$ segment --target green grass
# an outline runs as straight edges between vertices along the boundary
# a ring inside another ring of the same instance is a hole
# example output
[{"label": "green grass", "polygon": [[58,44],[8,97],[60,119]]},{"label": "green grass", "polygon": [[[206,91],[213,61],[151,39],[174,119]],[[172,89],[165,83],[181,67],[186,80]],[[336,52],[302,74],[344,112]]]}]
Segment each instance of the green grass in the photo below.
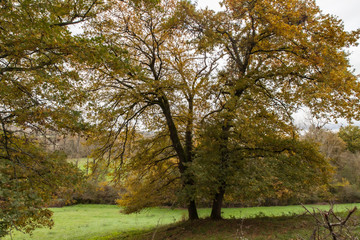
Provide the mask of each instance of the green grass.
[{"label": "green grass", "polygon": [[84,171],[86,171],[87,163],[92,163],[93,159],[91,158],[71,158],[73,159],[68,159],[68,161],[74,164],[76,164],[77,162],[79,169],[80,169]]},{"label": "green grass", "polygon": [[[67,161],[76,165],[77,163],[77,167],[85,174],[91,174],[92,172],[91,167],[93,164],[93,158],[69,158],[71,159],[67,159]],[[103,172],[102,179],[110,182],[113,178],[107,174],[105,173],[112,172],[112,170],[106,170],[104,171]]]},{"label": "green grass", "polygon": [[[13,233],[13,240],[33,239],[40,240],[50,239],[55,240],[75,239],[77,240],[94,239],[132,239],[128,236],[142,234],[150,231],[151,237],[154,232],[150,229],[158,229],[160,225],[172,224],[185,218],[187,212],[183,209],[178,209],[156,208],[146,210],[138,214],[125,215],[120,213],[118,206],[106,205],[77,205],[69,207],[55,208],[50,209],[54,212],[54,218],[55,225],[52,230],[46,229],[36,229],[31,237],[21,233]],[[229,208],[223,209],[223,216],[231,219],[227,221],[239,221],[233,218],[251,218],[269,216],[269,217],[299,214],[304,212],[301,206],[283,206],[279,207],[266,207],[244,208]],[[341,212],[356,206],[360,207],[360,204],[342,204],[335,207],[336,211]],[[208,225],[203,225],[199,223],[200,226],[197,231],[201,234],[208,234]],[[200,217],[204,218],[210,215],[210,209],[199,209]],[[267,223],[274,223],[278,220],[280,225],[281,221],[290,222],[287,220],[280,220],[284,218],[269,218],[272,220],[263,220]],[[181,224],[188,224],[187,222],[174,225],[176,230],[181,232],[183,228]],[[315,207],[325,209],[329,207],[324,205]],[[211,235],[217,236],[216,231]],[[217,239],[217,238],[205,238],[208,239]],[[266,226],[266,223],[260,225]],[[214,225],[214,232],[216,227]],[[221,240],[221,233],[219,236]],[[4,238],[8,240],[11,238]]]},{"label": "green grass", "polygon": [[[267,211],[254,218],[236,219],[234,218],[217,221],[212,221],[208,219],[203,219],[191,222],[182,222],[165,226],[158,227],[149,231],[140,231],[122,234],[104,239],[113,240],[151,240],[155,239],[160,240],[166,239],[177,240],[196,240],[200,239],[213,240],[238,239],[239,240],[298,240],[309,239],[315,229],[315,221],[312,216],[303,214],[300,215],[274,216],[265,217]],[[353,226],[353,220],[358,223],[360,219],[360,213],[358,212],[351,216],[348,226]],[[352,228],[356,237],[360,237],[360,226],[358,224]],[[352,207],[355,205],[341,205],[334,211],[339,211],[348,210],[348,207]],[[336,213],[343,219],[345,219],[347,212]],[[275,208],[271,207],[266,210],[273,210],[277,214],[281,208]],[[327,235],[329,232],[324,228],[319,230]],[[329,208],[325,206],[320,206],[324,210]],[[290,210],[293,207],[298,208],[298,206],[289,206]],[[252,211],[248,212],[252,215]],[[251,207],[249,210],[254,210]],[[231,211],[232,209],[227,209]]]},{"label": "green grass", "polygon": [[[240,208],[226,208],[222,209],[222,214],[224,218],[250,218],[266,216],[274,217],[279,216],[287,216],[296,214],[300,214],[304,213],[304,208],[300,205],[296,205],[292,206],[280,206],[262,207]],[[360,209],[360,204],[339,204],[334,207],[334,212],[343,212],[356,206]],[[322,210],[328,210],[330,205],[305,205],[310,210],[314,208]],[[200,216],[205,217],[209,216],[210,209],[199,209]]]},{"label": "green grass", "polygon": [[120,209],[116,206],[108,205],[76,205],[71,207],[55,208],[50,209],[54,212],[53,220],[54,218],[55,225],[51,230],[47,229],[38,229],[34,231],[33,236],[30,237],[27,235],[19,233],[13,233],[13,239],[19,240],[26,239],[34,239],[38,240],[47,239],[58,240],[73,239],[88,239],[101,236],[108,234],[126,231],[141,230],[148,229],[156,226],[159,224],[166,224],[173,223],[181,218],[183,211],[179,210],[159,209],[153,209],[137,214],[124,215],[119,213]]}]

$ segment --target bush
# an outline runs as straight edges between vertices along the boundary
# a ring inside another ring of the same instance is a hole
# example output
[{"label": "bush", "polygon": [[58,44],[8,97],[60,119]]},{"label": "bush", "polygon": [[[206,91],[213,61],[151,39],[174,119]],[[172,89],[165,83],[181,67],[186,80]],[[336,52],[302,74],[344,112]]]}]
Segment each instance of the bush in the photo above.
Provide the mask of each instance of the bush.
[{"label": "bush", "polygon": [[124,191],[114,185],[112,185],[107,182],[100,182],[93,180],[87,180],[81,184],[78,188],[74,189],[68,189],[64,188],[57,192],[50,204],[45,207],[60,207],[67,206],[75,204],[116,204],[115,200],[116,201]]},{"label": "bush", "polygon": [[358,185],[352,184],[353,185],[349,185],[338,187],[336,190],[335,196],[336,196],[338,201],[342,203],[347,203],[360,202],[360,190]]},{"label": "bush", "polygon": [[76,192],[73,197],[73,199],[77,202],[75,203],[92,204],[116,204],[115,200],[119,198],[119,194],[121,193],[121,190],[115,186],[110,184],[106,182],[98,182],[90,180],[85,184],[85,185],[82,191],[80,192]]}]

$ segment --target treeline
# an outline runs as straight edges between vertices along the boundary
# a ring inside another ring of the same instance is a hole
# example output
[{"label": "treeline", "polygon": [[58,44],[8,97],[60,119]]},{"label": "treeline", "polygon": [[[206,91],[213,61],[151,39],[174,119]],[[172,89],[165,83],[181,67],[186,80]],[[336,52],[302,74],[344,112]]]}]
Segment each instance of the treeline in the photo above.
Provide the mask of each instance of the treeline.
[{"label": "treeline", "polygon": [[[262,206],[291,205],[305,203],[324,203],[328,202],[345,203],[352,203],[360,201],[360,177],[358,173],[360,170],[360,127],[351,125],[342,128],[337,132],[313,125],[301,136],[318,147],[319,151],[328,159],[332,167],[330,170],[331,179],[327,185],[319,186],[316,191],[302,193],[293,197],[290,195],[274,195],[270,197],[261,199],[252,198],[250,201],[241,201],[240,198],[225,197],[224,206],[231,207],[237,206],[241,207],[248,206]],[[50,206],[61,206],[79,203],[89,203],[114,204],[126,194],[126,187],[123,183],[111,181],[113,177],[111,168],[104,166],[98,166],[96,174],[87,172],[87,178],[75,192],[71,189],[64,190],[58,194]],[[186,207],[176,200],[176,196],[170,192],[158,204],[163,206]],[[211,207],[211,202],[205,199],[198,199],[198,205],[202,207]],[[83,165],[83,169],[91,168],[94,163],[92,160],[85,163],[81,163],[89,166]]]},{"label": "treeline", "polygon": [[345,127],[341,127],[339,131],[335,132],[312,126],[305,135],[304,137],[313,141],[319,144],[320,151],[328,158],[329,158],[334,169],[333,179],[330,185],[329,191],[330,191],[332,197],[328,198],[341,203],[356,202],[360,202],[360,178],[359,174],[360,168],[360,129],[358,126],[350,125]]},{"label": "treeline", "polygon": [[97,146],[89,146],[85,137],[80,134],[64,134],[48,131],[44,133],[38,133],[36,132],[31,134],[39,143],[41,145],[49,151],[60,151],[66,154],[67,158],[86,158],[91,155],[92,150]]}]

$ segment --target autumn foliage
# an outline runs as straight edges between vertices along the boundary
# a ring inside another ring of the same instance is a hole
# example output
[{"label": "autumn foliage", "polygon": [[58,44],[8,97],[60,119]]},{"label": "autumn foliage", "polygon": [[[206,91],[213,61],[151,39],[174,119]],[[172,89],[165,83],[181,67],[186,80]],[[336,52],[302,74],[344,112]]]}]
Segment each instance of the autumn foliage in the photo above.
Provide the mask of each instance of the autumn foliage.
[{"label": "autumn foliage", "polygon": [[[322,13],[313,0],[223,0],[223,10],[216,12],[206,9],[198,9],[191,2],[172,0],[146,1],[32,1],[20,2],[4,1],[0,3],[0,71],[1,171],[0,220],[2,236],[12,228],[18,228],[28,232],[38,226],[51,225],[50,213],[40,208],[50,197],[52,192],[63,185],[70,186],[78,177],[77,172],[56,152],[44,152],[40,142],[34,135],[41,133],[45,138],[48,130],[62,134],[81,134],[94,146],[92,172],[107,165],[109,178],[127,190],[118,201],[126,212],[136,212],[144,208],[163,204],[187,206],[189,219],[198,219],[197,206],[198,201],[212,203],[211,219],[220,219],[223,202],[229,200],[244,204],[256,201],[263,203],[272,198],[281,199],[300,198],[310,191],[326,191],[333,177],[334,169],[328,157],[319,151],[318,145],[301,137],[292,115],[306,106],[314,117],[330,120],[342,117],[348,120],[359,119],[359,104],[360,84],[350,68],[346,47],[356,46],[360,31],[346,32],[341,19]],[[358,142],[345,140],[350,129],[343,129],[343,138],[353,152]],[[68,26],[82,22],[82,31],[72,32]]]},{"label": "autumn foliage", "polygon": [[89,104],[95,124],[95,140],[102,145],[93,155],[100,161],[113,165],[118,181],[123,182],[128,191],[119,201],[129,212],[160,204],[181,203],[187,205],[190,219],[197,219],[196,202],[200,200],[212,201],[212,219],[221,219],[221,205],[226,198],[250,201],[257,197],[262,201],[269,198],[295,198],[307,192],[324,190],[331,177],[332,169],[329,159],[319,153],[316,145],[301,138],[292,116],[301,108],[307,107],[315,118],[331,119],[341,117],[349,119],[358,118],[359,83],[350,68],[345,47],[356,45],[360,32],[346,32],[341,21],[334,16],[323,14],[313,1],[285,0],[270,1],[266,0],[249,1],[245,0],[223,1],[224,10],[217,12],[197,8],[189,2],[166,0],[155,3],[112,1],[111,9],[100,14],[87,25],[83,37],[91,39],[80,58],[82,68],[88,67],[87,73],[91,81],[88,86],[93,95]]}]

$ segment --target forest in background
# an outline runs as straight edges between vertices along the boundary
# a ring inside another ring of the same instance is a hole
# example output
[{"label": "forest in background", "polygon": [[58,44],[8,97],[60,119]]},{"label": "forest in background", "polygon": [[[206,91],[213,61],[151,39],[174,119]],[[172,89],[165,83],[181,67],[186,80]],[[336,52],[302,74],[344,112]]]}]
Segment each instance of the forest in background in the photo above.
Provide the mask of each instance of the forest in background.
[{"label": "forest in background", "polygon": [[[357,173],[360,169],[360,127],[353,125],[341,127],[339,132],[335,132],[322,127],[311,125],[307,130],[303,132],[302,138],[306,139],[319,147],[319,151],[331,162],[332,168],[332,178],[329,186],[316,192],[306,193],[300,198],[277,197],[277,196],[264,199],[253,200],[246,202],[237,201],[237,199],[225,199],[225,207],[268,206],[279,206],[305,204],[327,203],[331,202],[338,203],[353,203],[360,202],[360,178]],[[92,174],[91,170],[94,163],[93,159],[89,157],[89,149],[96,149],[96,146],[87,146],[84,139],[75,136],[73,137],[58,138],[57,143],[53,142],[47,147],[52,150],[55,149],[65,152],[70,162],[78,167],[84,172],[87,177],[86,183],[79,189],[69,194],[70,189],[67,191],[58,193],[53,201],[49,206],[60,206],[71,205],[79,203],[106,204],[116,204],[116,202],[126,190],[121,183],[114,183],[111,178],[111,170],[105,166],[96,174]],[[184,207],[184,205],[179,205],[175,202],[165,200],[159,204],[163,206]],[[212,204],[207,201],[199,202],[200,207],[208,207]],[[167,199],[173,199],[174,197],[169,195]]]}]

